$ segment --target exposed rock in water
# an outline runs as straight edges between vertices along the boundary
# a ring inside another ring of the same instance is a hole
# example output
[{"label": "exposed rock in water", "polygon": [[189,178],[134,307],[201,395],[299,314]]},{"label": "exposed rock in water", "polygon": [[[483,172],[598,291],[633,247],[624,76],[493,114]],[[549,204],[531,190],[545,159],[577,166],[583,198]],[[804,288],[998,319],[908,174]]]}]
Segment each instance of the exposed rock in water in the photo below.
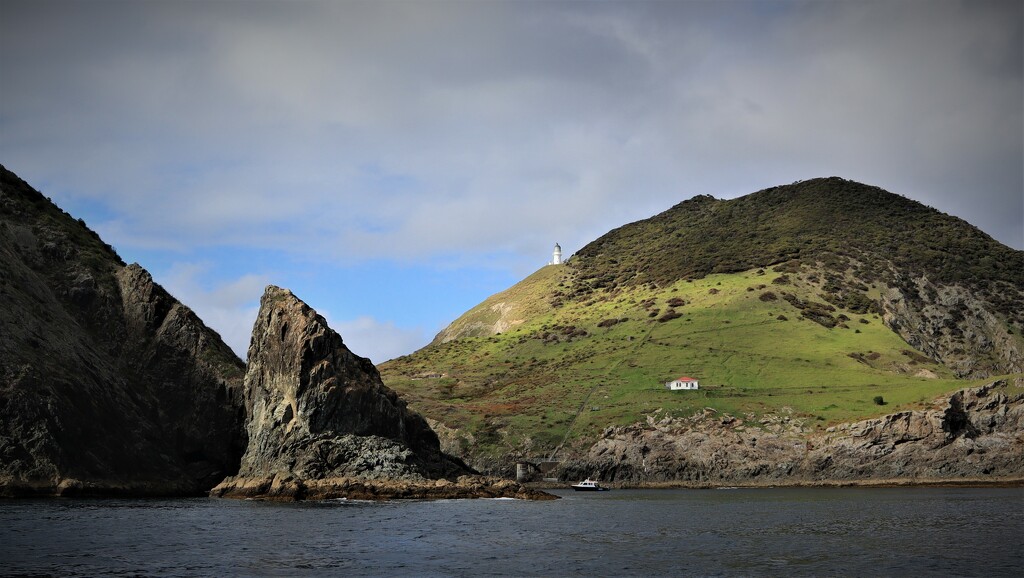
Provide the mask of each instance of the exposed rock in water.
[{"label": "exposed rock in water", "polygon": [[244,366],[214,331],[208,329],[190,309],[176,301],[137,264],[127,265],[81,221],[73,219],[15,175],[0,166],[0,496],[45,495],[201,495],[227,475],[234,474],[245,445],[241,389]]},{"label": "exposed rock in water", "polygon": [[999,381],[983,387],[961,390],[939,401],[930,409],[907,411],[830,428],[825,434],[812,434],[796,419],[776,415],[753,423],[709,410],[690,419],[651,419],[646,423],[608,429],[586,456],[562,463],[560,477],[569,480],[587,477],[626,484],[679,483],[690,485],[801,484],[840,483],[1021,482],[1024,478],[1024,389]]},{"label": "exposed rock in water", "polygon": [[509,482],[471,476],[475,473],[460,460],[441,452],[437,436],[421,416],[411,411],[395,392],[384,386],[373,363],[352,353],[321,316],[287,290],[269,285],[264,295],[252,335],[245,384],[248,445],[237,477],[227,479],[211,492],[213,496],[282,499],[345,497],[537,497],[541,495]]},{"label": "exposed rock in water", "polygon": [[511,480],[475,475],[464,475],[452,480],[442,478],[437,480],[409,480],[369,479],[358,477],[307,479],[280,476],[232,479],[214,489],[210,494],[216,497],[249,498],[276,501],[317,500],[342,498],[358,500],[443,499],[511,498],[533,500],[555,500],[557,496],[525,486]]}]

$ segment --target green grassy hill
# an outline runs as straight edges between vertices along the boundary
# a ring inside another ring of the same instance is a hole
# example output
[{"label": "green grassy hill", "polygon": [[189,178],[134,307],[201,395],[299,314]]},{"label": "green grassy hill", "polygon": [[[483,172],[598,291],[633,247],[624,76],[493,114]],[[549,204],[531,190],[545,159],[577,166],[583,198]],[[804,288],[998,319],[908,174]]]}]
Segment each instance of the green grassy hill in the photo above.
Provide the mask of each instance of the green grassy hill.
[{"label": "green grassy hill", "polygon": [[[865,198],[851,200],[849,181],[825,179],[810,188],[801,184],[789,191],[772,190],[727,202],[700,197],[653,218],[618,229],[582,249],[566,266],[549,266],[467,312],[424,349],[380,366],[386,384],[401,392],[414,408],[439,423],[451,449],[482,465],[500,457],[548,455],[566,441],[562,454],[587,446],[609,426],[636,423],[660,408],[659,416],[687,417],[707,407],[733,415],[755,416],[784,412],[818,428],[915,406],[943,393],[980,382],[957,376],[1019,372],[1018,359],[1023,348],[1016,309],[1004,314],[999,309],[1020,301],[1019,272],[1005,266],[1021,260],[1021,253],[999,245],[965,223],[872,187]],[[999,255],[1000,260],[978,265],[966,283],[932,266],[967,259],[959,248],[947,255],[874,247],[900,235],[899,228],[949,230],[976,252]],[[662,384],[684,374],[701,380],[699,391],[668,391]],[[827,211],[840,211],[847,224],[839,226]],[[831,181],[841,189],[821,194]],[[856,210],[864,219],[857,229]]]}]

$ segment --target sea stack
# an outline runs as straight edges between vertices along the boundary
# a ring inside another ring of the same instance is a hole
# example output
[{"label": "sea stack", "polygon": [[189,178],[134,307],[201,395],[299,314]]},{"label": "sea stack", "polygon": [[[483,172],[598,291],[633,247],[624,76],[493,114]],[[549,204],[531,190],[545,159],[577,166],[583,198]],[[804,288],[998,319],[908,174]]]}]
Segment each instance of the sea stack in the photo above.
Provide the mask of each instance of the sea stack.
[{"label": "sea stack", "polygon": [[422,417],[408,408],[395,392],[384,386],[372,361],[352,353],[320,315],[288,290],[270,285],[265,291],[253,330],[244,385],[248,444],[237,476],[225,480],[210,493],[219,497],[281,499],[367,498],[371,499],[492,496],[537,497],[534,493],[512,482],[481,478],[460,460],[441,452],[437,436]]}]

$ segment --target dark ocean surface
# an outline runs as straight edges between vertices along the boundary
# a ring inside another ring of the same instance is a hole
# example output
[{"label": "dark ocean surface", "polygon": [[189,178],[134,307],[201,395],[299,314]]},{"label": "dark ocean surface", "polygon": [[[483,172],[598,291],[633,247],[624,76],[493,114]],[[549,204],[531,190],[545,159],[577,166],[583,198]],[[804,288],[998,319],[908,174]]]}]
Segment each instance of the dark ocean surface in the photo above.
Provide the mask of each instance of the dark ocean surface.
[{"label": "dark ocean surface", "polygon": [[408,576],[660,576],[673,575],[1024,576],[1024,489],[845,488],[831,489],[625,490],[587,494],[558,490],[563,499],[552,502],[493,500],[370,503],[341,501],[284,504],[212,499],[140,500],[54,500],[0,501],[0,575],[290,576],[361,575]]}]

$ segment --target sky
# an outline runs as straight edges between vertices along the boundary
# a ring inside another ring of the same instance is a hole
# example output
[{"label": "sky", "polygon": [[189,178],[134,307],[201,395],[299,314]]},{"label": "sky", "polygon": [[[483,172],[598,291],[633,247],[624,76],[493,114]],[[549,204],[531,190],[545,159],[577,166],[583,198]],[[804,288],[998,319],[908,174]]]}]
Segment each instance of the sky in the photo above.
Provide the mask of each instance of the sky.
[{"label": "sky", "polygon": [[568,255],[615,227],[651,216],[699,193],[728,198],[799,180],[833,175],[875,185],[960,217],[1008,246],[1024,250],[1024,9],[1021,2],[923,0],[655,2],[431,1],[96,1],[0,0],[0,162],[94,229],[129,262],[139,262],[169,291],[194,310],[244,359],[260,297],[267,283],[287,287],[326,317],[352,350],[379,363],[422,347],[458,315],[549,262],[556,241]]}]

